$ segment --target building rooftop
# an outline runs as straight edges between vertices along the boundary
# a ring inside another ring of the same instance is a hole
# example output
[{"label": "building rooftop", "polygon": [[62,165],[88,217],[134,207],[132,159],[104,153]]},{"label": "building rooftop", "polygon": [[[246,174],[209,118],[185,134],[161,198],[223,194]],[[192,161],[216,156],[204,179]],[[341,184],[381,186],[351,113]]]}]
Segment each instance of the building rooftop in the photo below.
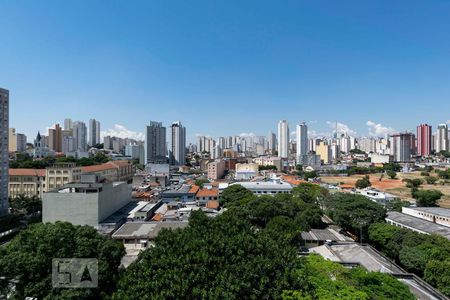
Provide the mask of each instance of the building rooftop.
[{"label": "building rooftop", "polygon": [[199,197],[218,197],[219,193],[220,192],[216,189],[202,189],[198,191],[196,196]]},{"label": "building rooftop", "polygon": [[411,208],[413,207],[407,207],[410,209],[422,212],[424,212],[438,216],[441,216],[450,218],[450,209],[437,207],[417,207]]},{"label": "building rooftop", "polygon": [[163,192],[164,195],[175,194],[183,194],[190,193],[191,187],[188,185],[183,185],[177,189],[174,189],[166,191]]},{"label": "building rooftop", "polygon": [[255,189],[264,190],[264,189],[271,190],[275,189],[280,190],[284,190],[288,191],[292,190],[292,185],[288,183],[280,181],[281,182],[266,181],[262,181],[260,182],[240,182],[231,184],[231,185],[238,184],[248,189],[253,190]]},{"label": "building rooftop", "polygon": [[9,176],[34,176],[45,177],[46,170],[44,169],[29,169],[21,168],[17,169],[9,168]]},{"label": "building rooftop", "polygon": [[445,226],[434,223],[418,218],[405,214],[397,212],[388,212],[386,220],[391,220],[402,225],[413,228],[422,232],[429,234],[437,234],[445,237],[450,240],[450,228]]},{"label": "building rooftop", "polygon": [[173,229],[184,228],[188,226],[188,222],[181,221],[177,221],[173,222],[165,221],[167,222],[131,222],[123,224],[112,236],[115,239],[154,239],[159,233],[162,229]]},{"label": "building rooftop", "polygon": [[348,241],[345,237],[334,230],[329,228],[325,229],[312,229],[308,232],[302,232],[301,235],[303,240],[310,241],[325,241],[329,240],[334,241]]}]

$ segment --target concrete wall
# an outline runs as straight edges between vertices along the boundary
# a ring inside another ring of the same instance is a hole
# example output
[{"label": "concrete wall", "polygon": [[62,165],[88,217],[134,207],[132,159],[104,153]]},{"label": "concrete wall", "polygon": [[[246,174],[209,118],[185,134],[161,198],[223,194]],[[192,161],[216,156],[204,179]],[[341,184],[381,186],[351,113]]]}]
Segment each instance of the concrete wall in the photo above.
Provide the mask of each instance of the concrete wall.
[{"label": "concrete wall", "polygon": [[99,221],[102,221],[124,206],[131,201],[131,186],[124,182],[122,182],[117,185],[113,187],[112,183],[104,185],[102,192],[99,198],[98,206],[99,208],[98,213],[98,217]]},{"label": "concrete wall", "polygon": [[98,214],[98,194],[96,193],[87,194],[83,193],[45,193],[43,196],[43,213],[42,217],[44,223],[60,221],[66,221],[76,225],[83,225],[98,226],[99,221]]},{"label": "concrete wall", "polygon": [[89,225],[95,227],[102,221],[124,206],[131,201],[131,186],[125,183],[121,183],[113,187],[113,183],[103,185],[101,193],[64,193],[52,192],[43,194],[43,222],[67,221],[75,225]]}]

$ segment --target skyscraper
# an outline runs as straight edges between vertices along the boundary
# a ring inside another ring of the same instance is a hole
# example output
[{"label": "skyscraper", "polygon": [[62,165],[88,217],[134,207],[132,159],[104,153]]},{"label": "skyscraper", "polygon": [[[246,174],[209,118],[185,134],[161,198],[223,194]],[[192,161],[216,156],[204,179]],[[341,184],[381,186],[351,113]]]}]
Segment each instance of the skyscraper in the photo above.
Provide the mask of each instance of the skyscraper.
[{"label": "skyscraper", "polygon": [[270,154],[274,154],[277,148],[276,135],[276,134],[271,131],[270,130],[267,137],[268,145],[268,150]]},{"label": "skyscraper", "polygon": [[54,129],[49,129],[48,131],[49,145],[49,149],[54,151],[57,152],[61,152],[62,150],[62,130],[59,124],[56,124]]},{"label": "skyscraper", "polygon": [[417,154],[420,156],[427,156],[431,154],[432,144],[432,128],[430,125],[426,124],[420,124],[417,128]]},{"label": "skyscraper", "polygon": [[285,120],[280,120],[278,124],[278,157],[283,158],[288,158],[289,150],[289,131],[288,122]]},{"label": "skyscraper", "polygon": [[73,126],[72,119],[68,118],[67,117],[64,121],[64,130],[72,130],[73,128]]},{"label": "skyscraper", "polygon": [[166,156],[167,151],[166,148],[166,128],[162,126],[161,122],[150,121],[150,125],[146,127],[145,138],[145,164],[152,163],[164,163],[167,161]]},{"label": "skyscraper", "polygon": [[411,161],[411,157],[412,147],[411,143],[414,139],[412,138],[413,134],[411,133],[398,133],[400,134],[395,134],[390,136],[390,140],[391,154],[394,158],[394,161],[399,162],[407,162]]},{"label": "skyscraper", "polygon": [[92,146],[96,145],[100,143],[100,122],[95,120],[96,119],[90,119],[89,122],[89,145]]},{"label": "skyscraper", "polygon": [[186,147],[186,128],[182,125],[180,121],[172,123],[171,130],[171,148],[170,163],[173,165],[185,165]]},{"label": "skyscraper", "polygon": [[436,137],[436,142],[435,140],[436,146],[436,152],[438,153],[442,151],[448,151],[449,149],[449,145],[448,128],[447,124],[439,124],[438,127]]},{"label": "skyscraper", "polygon": [[297,160],[299,163],[302,159],[302,156],[307,154],[308,152],[308,145],[307,126],[303,121],[302,123],[297,125],[296,128],[296,148]]},{"label": "skyscraper", "polygon": [[5,89],[0,89],[0,154],[0,216],[6,215],[8,212],[8,186],[9,176],[8,172],[9,164],[8,149],[9,141],[8,143],[9,137],[9,91]]},{"label": "skyscraper", "polygon": [[75,151],[86,152],[87,150],[87,131],[86,124],[83,122],[77,121],[73,123],[73,127],[74,149]]}]

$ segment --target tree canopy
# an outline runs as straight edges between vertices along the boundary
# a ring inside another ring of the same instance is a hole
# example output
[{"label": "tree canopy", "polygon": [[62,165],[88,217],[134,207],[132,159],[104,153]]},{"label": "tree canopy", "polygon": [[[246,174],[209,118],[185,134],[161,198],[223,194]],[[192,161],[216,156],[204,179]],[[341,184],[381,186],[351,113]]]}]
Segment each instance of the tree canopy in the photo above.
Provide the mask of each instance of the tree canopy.
[{"label": "tree canopy", "polygon": [[355,187],[359,189],[363,189],[371,186],[370,178],[369,175],[367,175],[362,178],[357,180],[355,184]]},{"label": "tree canopy", "polygon": [[436,235],[430,235],[420,234],[409,230],[383,223],[372,224],[369,228],[369,242],[387,256],[395,261],[408,271],[414,273],[423,278],[432,285],[436,287],[446,295],[450,297],[450,241],[443,237]]},{"label": "tree canopy", "polygon": [[[75,226],[66,222],[58,222],[54,224],[35,224],[22,231],[4,247],[0,247],[0,278],[5,277],[0,282],[0,294],[11,294],[14,299],[23,299],[27,296],[32,296],[41,299],[93,299],[104,298],[114,290],[118,278],[120,261],[125,252],[123,245],[119,242],[101,237],[94,228],[87,226]],[[52,258],[98,258],[99,287],[94,289],[52,289]],[[7,283],[12,281],[17,281],[14,289]]]},{"label": "tree canopy", "polygon": [[428,207],[437,206],[437,202],[443,195],[442,191],[432,189],[430,190],[419,190],[415,192],[413,196],[416,200],[416,202],[417,206],[426,207]]},{"label": "tree canopy", "polygon": [[251,199],[255,197],[251,191],[238,184],[233,184],[224,189],[219,199],[221,205],[226,207],[228,206],[232,206],[243,201]]},{"label": "tree canopy", "polygon": [[336,193],[327,198],[325,203],[326,209],[326,214],[332,218],[335,223],[339,225],[342,229],[347,230],[359,235],[361,230],[364,237],[368,227],[370,224],[384,221],[386,214],[385,209],[380,205],[372,201],[361,195],[352,194]]}]

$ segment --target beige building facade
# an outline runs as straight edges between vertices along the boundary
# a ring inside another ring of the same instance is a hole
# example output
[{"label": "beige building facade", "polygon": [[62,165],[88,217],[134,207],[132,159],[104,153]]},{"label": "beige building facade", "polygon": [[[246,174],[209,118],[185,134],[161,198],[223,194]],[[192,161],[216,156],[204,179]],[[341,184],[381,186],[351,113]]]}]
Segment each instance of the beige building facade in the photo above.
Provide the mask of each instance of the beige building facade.
[{"label": "beige building facade", "polygon": [[8,193],[10,198],[15,198],[21,195],[28,197],[38,196],[37,197],[41,198],[44,192],[45,186],[45,170],[41,169],[9,169],[9,188]]}]

